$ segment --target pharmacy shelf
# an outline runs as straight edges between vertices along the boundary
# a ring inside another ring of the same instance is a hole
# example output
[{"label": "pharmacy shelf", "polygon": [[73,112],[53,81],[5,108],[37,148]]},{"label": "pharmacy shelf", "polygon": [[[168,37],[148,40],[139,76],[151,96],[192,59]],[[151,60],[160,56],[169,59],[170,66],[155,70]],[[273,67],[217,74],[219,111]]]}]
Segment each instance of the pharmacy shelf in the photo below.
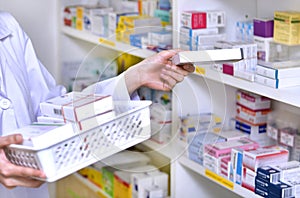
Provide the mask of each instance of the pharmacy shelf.
[{"label": "pharmacy shelf", "polygon": [[209,171],[199,164],[189,159],[188,158],[186,155],[184,155],[178,159],[180,163],[180,164],[206,178],[227,189],[243,197],[252,198],[258,198],[262,197],[249,190],[245,188],[240,185],[236,184],[225,178],[210,171]]},{"label": "pharmacy shelf", "polygon": [[112,38],[108,38],[100,37],[96,35],[89,32],[85,31],[76,30],[75,28],[64,26],[62,26],[61,29],[64,34],[75,38],[79,39],[98,45],[114,50],[127,53],[141,58],[146,58],[155,54],[157,53],[155,52],[150,50],[138,48],[121,42],[119,42]]},{"label": "pharmacy shelf", "polygon": [[203,166],[189,159],[188,158],[185,151],[184,146],[184,144],[179,141],[178,140],[167,144],[159,144],[154,141],[150,140],[147,140],[137,146],[145,146],[151,150],[154,150],[163,155],[173,160],[178,160],[179,163],[185,167],[210,180],[223,187],[243,197],[252,198],[257,198],[261,197],[257,195],[251,191],[224,178],[212,172],[208,172]]},{"label": "pharmacy shelf", "polygon": [[269,87],[253,82],[252,82],[239,78],[229,75],[221,73],[215,70],[208,67],[206,68],[201,68],[200,72],[195,71],[194,75],[198,75],[206,78],[212,80],[234,87],[252,92],[278,101],[292,105],[296,107],[300,107],[300,86],[291,87],[287,88],[277,89]]}]

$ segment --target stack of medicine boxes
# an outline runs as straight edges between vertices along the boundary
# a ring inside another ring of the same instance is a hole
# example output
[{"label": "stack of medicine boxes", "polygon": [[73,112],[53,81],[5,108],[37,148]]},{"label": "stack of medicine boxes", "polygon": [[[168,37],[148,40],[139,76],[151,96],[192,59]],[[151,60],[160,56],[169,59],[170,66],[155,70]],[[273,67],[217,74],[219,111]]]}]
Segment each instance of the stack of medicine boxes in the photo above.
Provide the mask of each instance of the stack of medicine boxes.
[{"label": "stack of medicine boxes", "polygon": [[184,50],[192,50],[209,49],[213,49],[215,41],[220,40],[224,40],[225,36],[224,34],[220,33],[219,28],[224,27],[225,25],[225,11],[216,10],[204,11],[199,10],[195,11],[189,10],[191,11],[183,11],[181,14],[180,40],[180,48]]},{"label": "stack of medicine boxes", "polygon": [[271,99],[252,93],[242,90],[238,90],[236,94],[236,126],[235,124],[236,129],[249,134],[249,138],[258,142],[262,146],[267,146],[273,144],[272,140],[268,137],[266,132],[267,122],[267,117],[271,110]]}]

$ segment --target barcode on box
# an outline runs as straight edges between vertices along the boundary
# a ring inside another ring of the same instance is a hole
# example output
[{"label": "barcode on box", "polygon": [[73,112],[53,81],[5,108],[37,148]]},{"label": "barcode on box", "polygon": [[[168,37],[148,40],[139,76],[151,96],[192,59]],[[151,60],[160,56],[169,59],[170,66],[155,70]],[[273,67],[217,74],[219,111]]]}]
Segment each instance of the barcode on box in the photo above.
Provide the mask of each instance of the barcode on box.
[{"label": "barcode on box", "polygon": [[62,110],[60,109],[53,109],[54,113],[54,114],[58,115],[62,115]]}]

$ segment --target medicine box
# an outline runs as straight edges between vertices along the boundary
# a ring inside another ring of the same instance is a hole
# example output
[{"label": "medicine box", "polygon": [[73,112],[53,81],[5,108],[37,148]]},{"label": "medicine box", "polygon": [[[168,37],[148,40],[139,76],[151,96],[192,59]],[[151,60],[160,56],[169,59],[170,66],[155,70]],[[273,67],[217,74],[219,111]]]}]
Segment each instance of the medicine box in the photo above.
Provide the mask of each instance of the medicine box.
[{"label": "medicine box", "polygon": [[230,155],[232,147],[233,148],[241,148],[245,150],[250,150],[258,148],[259,146],[257,143],[247,138],[240,138],[240,139],[223,142],[218,142],[213,144],[209,144],[205,145],[205,153],[207,153],[213,156],[218,158],[219,157],[226,156]]},{"label": "medicine box", "polygon": [[264,63],[256,66],[256,73],[263,76],[274,79],[289,78],[299,77],[300,75],[300,61],[296,61],[290,60],[288,61],[284,61],[266,62]]},{"label": "medicine box", "polygon": [[227,141],[235,140],[243,138],[246,138],[248,135],[247,134],[237,130],[228,130],[226,131],[222,131],[219,133],[217,134],[222,138],[223,138]]},{"label": "medicine box", "polygon": [[255,190],[255,182],[256,172],[246,167],[243,167],[242,183],[242,187],[243,187],[249,190],[254,192]]},{"label": "medicine box", "polygon": [[232,170],[232,177],[231,181],[235,182],[235,183],[240,185],[242,184],[243,168],[242,164],[243,158],[243,152],[244,150],[240,148],[233,148],[231,151],[230,162],[231,160],[231,165],[230,169]]},{"label": "medicine box", "polygon": [[300,44],[300,12],[292,11],[275,11],[274,14],[274,40],[277,42],[290,45],[295,45]]},{"label": "medicine box", "polygon": [[150,172],[158,172],[158,168],[152,165],[146,165],[138,166],[140,165],[137,166],[133,166],[132,168],[126,169],[121,169],[115,172],[114,173],[114,186],[113,193],[114,197],[131,198],[132,198],[132,188],[131,177],[135,174],[139,173],[142,174]]},{"label": "medicine box", "polygon": [[283,44],[277,43],[273,41],[275,40],[271,37],[269,37],[267,38],[258,36],[254,36],[254,43],[258,44],[257,45],[257,55],[258,63],[262,63],[271,61],[284,60],[288,58],[289,56],[289,47]]},{"label": "medicine box", "polygon": [[225,12],[223,11],[214,10],[206,11],[200,11],[191,10],[187,11],[183,11],[181,14],[181,24],[184,28],[185,27],[193,29],[197,29],[213,27],[224,27],[225,25]]},{"label": "medicine box", "polygon": [[130,34],[129,38],[130,42],[130,45],[133,46],[144,49],[147,48],[148,44],[148,33],[139,33],[135,34]]},{"label": "medicine box", "polygon": [[188,138],[188,155],[189,159],[190,159],[197,162],[201,164],[203,164],[204,148],[205,145],[207,144],[226,141],[225,138],[221,137],[218,135],[214,133],[208,132],[200,132],[194,135],[189,135]]},{"label": "medicine box", "polygon": [[220,172],[221,176],[222,176],[229,179],[230,177],[230,156],[226,157],[225,157],[221,159],[220,170]]},{"label": "medicine box", "polygon": [[94,116],[100,114],[110,111],[114,109],[114,103],[112,98],[113,97],[109,95],[103,96],[95,94],[86,94],[79,92],[73,91],[60,96],[55,97],[45,101],[45,102],[40,103],[40,107],[42,115],[44,115],[56,118],[62,118],[66,121],[70,121],[77,122]]},{"label": "medicine box", "polygon": [[260,75],[256,74],[258,75],[255,75],[255,82],[266,86],[269,87],[273,88],[278,89],[289,87],[298,86],[300,85],[300,78],[298,77],[291,77],[287,78],[275,79],[270,78]]},{"label": "medicine box", "polygon": [[297,161],[294,160],[283,163],[279,163],[279,164],[272,165],[272,168],[276,170],[280,173],[280,180],[284,182],[293,181],[298,179],[300,172],[300,162],[298,161]]},{"label": "medicine box", "polygon": [[184,37],[189,38],[194,38],[194,39],[199,35],[212,35],[219,34],[219,29],[216,27],[201,29],[193,29],[185,27],[180,27],[180,36],[184,38]]},{"label": "medicine box", "polygon": [[139,15],[138,12],[128,12],[121,11],[117,12],[109,12],[108,15],[108,32],[109,36],[115,36],[116,32],[116,28],[117,28],[120,16],[135,16]]},{"label": "medicine box", "polygon": [[222,119],[218,116],[214,114],[210,113],[200,113],[202,114],[189,115],[180,117],[180,137],[179,137],[181,140],[186,142],[188,138],[188,135],[196,132],[203,131],[219,130],[222,122]]},{"label": "medicine box", "polygon": [[269,192],[269,197],[281,197],[279,198],[288,197],[294,197],[295,191],[294,187],[286,183],[281,182],[277,184],[270,183],[269,188],[268,186]]},{"label": "medicine box", "polygon": [[235,30],[237,40],[251,42],[253,41],[253,20],[241,20],[236,22],[236,32]]},{"label": "medicine box", "polygon": [[258,167],[257,171],[257,178],[262,181],[264,181],[270,183],[278,183],[280,180],[280,171],[270,166],[267,165],[265,166]]},{"label": "medicine box", "polygon": [[254,110],[269,109],[271,106],[271,101],[269,98],[252,93],[242,90],[238,90],[236,99],[237,103],[238,103],[251,109]]},{"label": "medicine box", "polygon": [[208,169],[218,174],[220,174],[221,170],[221,160],[223,157],[227,157],[229,155],[220,157],[219,158],[211,155],[207,153],[204,153],[203,160],[203,166]]},{"label": "medicine box", "polygon": [[158,171],[153,172],[152,170],[152,172],[144,173],[136,173],[132,174],[131,178],[132,190],[132,197],[146,197],[147,189],[148,189],[154,185],[156,185],[160,188],[165,192],[167,192],[168,188],[168,178],[169,178],[168,174],[160,171],[156,172]]},{"label": "medicine box", "polygon": [[154,103],[151,107],[150,111],[151,119],[151,139],[158,143],[162,144],[165,143],[169,142],[171,137],[171,131],[172,119],[171,117],[172,111],[161,108],[161,105],[155,104]]},{"label": "medicine box", "polygon": [[294,147],[296,145],[296,141],[298,134],[298,129],[295,129],[291,127],[285,127],[280,129],[279,142],[280,143],[287,146]]},{"label": "medicine box", "polygon": [[267,189],[262,189],[255,186],[255,188],[254,193],[260,196],[265,197],[269,197],[269,193]]},{"label": "medicine box", "polygon": [[258,188],[266,191],[267,193],[268,191],[269,182],[261,179],[257,176],[255,178],[255,188]]},{"label": "medicine box", "polygon": [[255,36],[268,37],[273,37],[273,33],[274,21],[273,19],[263,18],[256,18],[254,19],[253,20],[254,30],[254,34]]},{"label": "medicine box", "polygon": [[266,133],[267,124],[265,123],[259,125],[255,125],[245,121],[246,120],[241,119],[237,117],[235,121],[235,127],[236,129],[248,134],[252,136],[255,136],[259,134]]},{"label": "medicine box", "polygon": [[270,111],[269,109],[263,110],[252,110],[246,107],[239,104],[236,104],[236,116],[252,124],[257,125],[265,124],[267,121],[267,116]]},{"label": "medicine box", "polygon": [[162,31],[150,32],[148,34],[148,41],[149,45],[157,46],[162,45],[172,45],[172,33],[171,31],[163,30]]},{"label": "medicine box", "polygon": [[287,162],[289,158],[289,151],[283,148],[283,147],[276,146],[273,146],[269,147],[262,147],[255,149],[257,150],[252,150],[244,151],[243,162],[243,166],[248,168],[254,171],[256,171],[258,167],[275,164],[278,163]]}]

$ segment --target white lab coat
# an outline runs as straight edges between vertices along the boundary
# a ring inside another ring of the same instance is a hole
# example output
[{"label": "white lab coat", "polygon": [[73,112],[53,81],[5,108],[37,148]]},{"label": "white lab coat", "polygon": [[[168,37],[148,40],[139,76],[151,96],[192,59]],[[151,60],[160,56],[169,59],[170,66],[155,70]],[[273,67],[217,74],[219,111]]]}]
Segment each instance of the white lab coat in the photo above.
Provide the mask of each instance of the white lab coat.
[{"label": "white lab coat", "polygon": [[[0,84],[0,124],[0,135],[4,135],[8,132],[22,126],[27,125],[33,122],[39,114],[39,103],[55,96],[65,93],[65,88],[57,85],[54,79],[37,58],[31,40],[21,28],[15,19],[8,13],[0,11]],[[111,94],[117,100],[126,100],[131,99],[129,98],[123,75],[119,76],[93,85],[86,89],[85,92],[90,92],[106,94]],[[46,183],[39,188],[29,188],[19,187],[9,190],[0,184],[0,197],[11,198],[44,198],[49,197],[49,195]],[[1,108],[1,100],[8,99],[11,103],[8,109]],[[136,93],[133,97],[137,97]]]}]

